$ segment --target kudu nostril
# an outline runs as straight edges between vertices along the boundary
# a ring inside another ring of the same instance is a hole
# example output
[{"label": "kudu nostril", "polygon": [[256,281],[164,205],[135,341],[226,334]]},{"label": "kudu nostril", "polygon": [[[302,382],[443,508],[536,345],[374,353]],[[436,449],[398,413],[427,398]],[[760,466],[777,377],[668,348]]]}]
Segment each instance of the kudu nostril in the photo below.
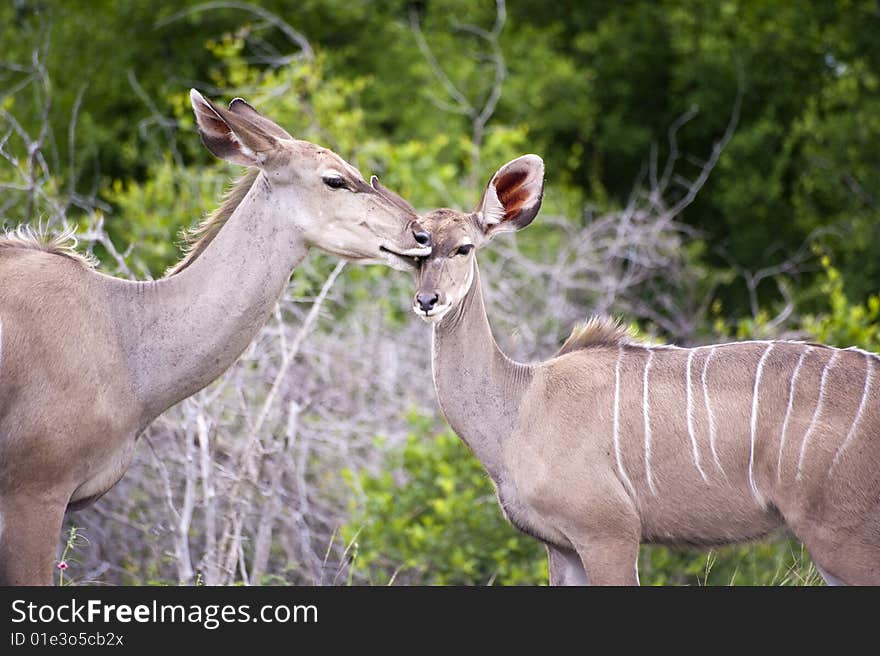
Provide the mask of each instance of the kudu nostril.
[{"label": "kudu nostril", "polygon": [[422,246],[431,246],[431,235],[419,223],[415,222],[412,225],[412,230],[415,241]]},{"label": "kudu nostril", "polygon": [[427,294],[421,293],[416,295],[416,301],[420,309],[424,312],[430,312],[435,306],[439,298],[438,293]]}]

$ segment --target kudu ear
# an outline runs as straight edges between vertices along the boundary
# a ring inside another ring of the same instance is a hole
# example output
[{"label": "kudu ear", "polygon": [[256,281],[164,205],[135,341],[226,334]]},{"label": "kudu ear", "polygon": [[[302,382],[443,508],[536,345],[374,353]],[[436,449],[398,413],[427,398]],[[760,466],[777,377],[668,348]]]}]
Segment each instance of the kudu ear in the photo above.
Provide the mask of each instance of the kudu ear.
[{"label": "kudu ear", "polygon": [[486,237],[490,238],[500,232],[519,230],[527,226],[536,216],[541,206],[544,181],[544,163],[538,155],[528,154],[517,158],[502,166],[491,178],[476,209],[476,218]]},{"label": "kudu ear", "polygon": [[229,103],[229,111],[237,114],[249,120],[255,125],[259,126],[263,131],[279,139],[293,140],[294,138],[283,128],[270,119],[266,117],[259,112],[251,105],[242,99],[237,97]]},{"label": "kudu ear", "polygon": [[234,163],[246,166],[260,166],[265,162],[269,154],[277,145],[278,138],[269,132],[251,118],[243,113],[222,109],[202,96],[197,90],[191,88],[190,97],[202,141],[208,150],[218,157]]}]

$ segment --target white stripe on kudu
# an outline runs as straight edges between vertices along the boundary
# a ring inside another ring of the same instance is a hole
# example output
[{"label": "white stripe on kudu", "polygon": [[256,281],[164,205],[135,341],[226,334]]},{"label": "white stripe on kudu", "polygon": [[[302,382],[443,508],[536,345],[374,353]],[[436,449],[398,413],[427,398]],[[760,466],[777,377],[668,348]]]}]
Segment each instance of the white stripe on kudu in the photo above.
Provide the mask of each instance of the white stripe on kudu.
[{"label": "white stripe on kudu", "polygon": [[795,389],[799,373],[806,357],[814,348],[809,346],[801,353],[799,360],[796,365],[790,382],[787,409],[783,420],[777,464],[777,481],[781,480],[781,470],[783,450],[786,442],[786,432],[789,420],[792,412]]},{"label": "white stripe on kudu", "polygon": [[704,481],[708,483],[708,479],[700,464],[699,452],[694,429],[692,383],[691,368],[695,350],[690,349],[686,365],[686,401],[687,423],[688,431],[692,446],[694,461],[696,467]]},{"label": "white stripe on kudu", "polygon": [[621,345],[618,349],[618,355],[615,367],[615,383],[613,405],[613,442],[617,468],[620,476],[631,495],[635,498],[636,494],[633,486],[623,466],[619,441],[619,406],[620,384],[620,368],[624,350]]},{"label": "white stripe on kudu", "polygon": [[748,477],[750,486],[754,497],[760,502],[761,498],[754,480],[753,470],[754,464],[754,455],[759,397],[759,389],[764,363],[775,346],[771,343],[764,351],[758,363],[755,376],[751,409],[750,434],[750,447],[748,471]]},{"label": "white stripe on kudu", "polygon": [[715,446],[715,431],[716,433],[714,418],[710,402],[707,381],[707,374],[710,361],[715,353],[715,347],[712,347],[704,363],[701,376],[702,387],[705,407],[707,412],[709,428],[709,439],[710,449],[715,463],[719,470],[726,476],[718,456]]},{"label": "white stripe on kudu", "polygon": [[648,349],[648,358],[645,366],[643,380],[643,406],[644,428],[645,458],[645,466],[647,483],[652,494],[656,495],[656,491],[653,483],[651,470],[650,457],[651,439],[650,420],[649,416],[650,410],[648,395],[648,389],[649,372],[653,358],[654,352]]},{"label": "white stripe on kudu", "polygon": [[820,417],[824,403],[825,391],[828,372],[839,355],[839,351],[835,350],[824,367],[821,374],[819,390],[819,397],[809,426],[805,434],[801,445],[797,468],[796,480],[800,481],[802,477],[802,467],[809,441]]},{"label": "white stripe on kudu", "polygon": [[0,365],[2,365],[2,337],[3,327],[2,320],[0,320]]},{"label": "white stripe on kudu", "polygon": [[846,437],[835,453],[832,463],[828,473],[830,475],[832,470],[838,463],[843,453],[855,435],[861,420],[866,403],[871,391],[871,386],[873,375],[873,360],[875,356],[867,352],[863,352],[865,356],[866,364],[866,376],[861,400],[854,419]]}]

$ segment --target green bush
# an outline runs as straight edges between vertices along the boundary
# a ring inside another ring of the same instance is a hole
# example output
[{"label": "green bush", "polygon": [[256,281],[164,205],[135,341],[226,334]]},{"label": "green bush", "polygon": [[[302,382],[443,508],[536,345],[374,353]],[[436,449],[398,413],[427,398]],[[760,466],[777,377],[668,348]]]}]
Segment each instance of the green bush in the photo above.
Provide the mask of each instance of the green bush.
[{"label": "green bush", "polygon": [[829,311],[823,314],[806,316],[802,323],[802,327],[822,343],[843,347],[855,346],[875,352],[880,352],[880,295],[875,294],[868,296],[864,303],[852,303],[844,291],[844,281],[840,272],[833,266],[828,256],[822,256],[821,262],[825,277],[820,286],[821,292],[827,296]]},{"label": "green bush", "polygon": [[351,519],[341,532],[347,543],[352,543],[354,558],[352,564],[354,581],[375,584],[400,583],[434,585],[538,584],[547,582],[546,556],[539,542],[516,531],[502,516],[491,481],[477,460],[457,437],[448,431],[426,436],[434,423],[430,420],[413,414],[413,431],[401,448],[390,450],[385,465],[379,473],[348,473],[348,479],[359,498]]},{"label": "green bush", "polygon": [[751,544],[737,545],[703,551],[688,549],[681,549],[652,545],[643,547],[640,554],[639,565],[641,584],[646,585],[817,585],[822,581],[806,551],[797,540],[784,537],[778,537]]}]

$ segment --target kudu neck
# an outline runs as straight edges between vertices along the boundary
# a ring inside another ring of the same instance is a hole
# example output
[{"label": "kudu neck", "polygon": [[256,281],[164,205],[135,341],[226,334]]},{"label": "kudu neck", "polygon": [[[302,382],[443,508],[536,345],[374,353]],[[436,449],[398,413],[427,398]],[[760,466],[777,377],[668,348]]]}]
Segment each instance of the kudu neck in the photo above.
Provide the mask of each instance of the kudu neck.
[{"label": "kudu neck", "polygon": [[307,251],[289,208],[283,211],[274,200],[268,183],[261,173],[243,200],[214,238],[194,261],[179,273],[154,282],[136,284],[127,288],[126,299],[128,325],[120,328],[129,333],[128,346],[129,363],[134,375],[136,392],[144,404],[147,423],[171,406],[193,394],[219,377],[245,350],[267,320],[286,285],[292,271]]},{"label": "kudu neck", "polygon": [[501,444],[514,429],[521,400],[531,380],[531,368],[527,365],[515,362],[505,355],[495,341],[486,313],[478,267],[474,260],[474,274],[471,287],[463,300],[433,328],[432,362],[435,386],[441,408],[449,424],[475,454],[496,482],[501,474]]}]

